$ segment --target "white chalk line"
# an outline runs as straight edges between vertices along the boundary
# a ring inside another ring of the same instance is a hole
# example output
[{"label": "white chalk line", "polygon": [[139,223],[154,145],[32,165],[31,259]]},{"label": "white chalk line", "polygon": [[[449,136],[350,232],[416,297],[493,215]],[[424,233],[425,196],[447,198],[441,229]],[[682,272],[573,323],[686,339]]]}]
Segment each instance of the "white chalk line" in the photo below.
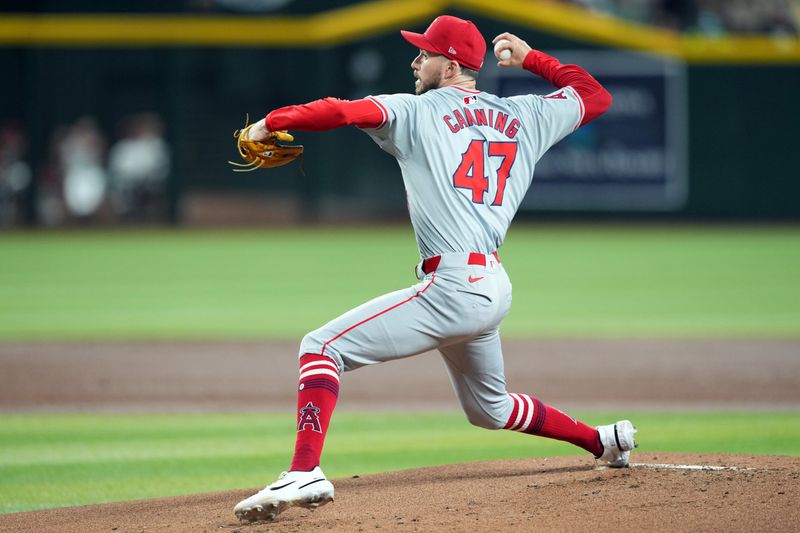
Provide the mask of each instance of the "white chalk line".
[{"label": "white chalk line", "polygon": [[635,468],[665,469],[678,470],[712,471],[754,471],[758,469],[752,468],[729,466],[697,465],[681,464],[645,463],[630,463],[629,466]]}]

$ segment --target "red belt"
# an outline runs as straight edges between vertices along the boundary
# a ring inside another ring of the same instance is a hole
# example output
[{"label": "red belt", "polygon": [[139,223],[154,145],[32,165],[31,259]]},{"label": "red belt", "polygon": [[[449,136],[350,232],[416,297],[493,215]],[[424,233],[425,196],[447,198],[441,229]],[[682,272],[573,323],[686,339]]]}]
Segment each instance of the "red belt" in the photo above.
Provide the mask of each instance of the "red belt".
[{"label": "red belt", "polygon": [[[424,260],[422,263],[422,271],[426,274],[435,271],[438,267],[441,260],[441,256],[434,256]],[[486,255],[481,253],[473,253],[475,252],[469,254],[467,262],[468,265],[475,265],[486,266]],[[500,261],[496,251],[491,253],[499,264]]]}]

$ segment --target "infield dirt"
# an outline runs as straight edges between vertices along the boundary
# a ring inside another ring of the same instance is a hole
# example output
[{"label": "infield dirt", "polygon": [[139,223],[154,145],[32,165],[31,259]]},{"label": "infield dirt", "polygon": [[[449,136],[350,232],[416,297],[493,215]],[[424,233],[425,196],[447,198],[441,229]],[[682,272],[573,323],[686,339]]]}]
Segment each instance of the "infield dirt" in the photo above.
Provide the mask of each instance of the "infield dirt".
[{"label": "infield dirt", "polygon": [[[256,488],[220,493],[0,515],[0,531],[108,532],[319,531],[487,532],[624,530],[629,531],[797,531],[800,523],[800,457],[635,453],[633,463],[649,465],[617,470],[597,467],[589,456],[460,464],[336,480],[336,501],[314,512],[290,508],[275,523],[244,525],[237,522],[231,508]],[[259,343],[10,344],[0,344],[0,409],[6,411],[99,410],[103,411],[248,410],[292,409],[296,374],[296,348],[293,344]],[[505,343],[509,388],[538,394],[552,404],[573,408],[699,408],[800,409],[800,341],[781,341],[627,341],[581,341],[518,341]],[[342,408],[455,408],[455,401],[442,364],[433,353],[356,372],[343,379]],[[661,464],[735,467],[716,470],[656,467]]]}]

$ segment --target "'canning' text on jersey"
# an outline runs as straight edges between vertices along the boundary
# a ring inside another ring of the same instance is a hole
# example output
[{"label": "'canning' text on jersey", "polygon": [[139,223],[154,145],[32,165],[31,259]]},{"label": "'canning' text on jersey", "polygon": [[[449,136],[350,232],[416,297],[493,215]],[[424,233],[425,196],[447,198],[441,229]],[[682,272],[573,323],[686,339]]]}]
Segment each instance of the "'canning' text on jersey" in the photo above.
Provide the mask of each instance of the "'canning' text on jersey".
[{"label": "'canning' text on jersey", "polygon": [[449,130],[453,133],[458,133],[462,128],[483,126],[490,127],[504,134],[507,138],[512,139],[516,136],[522,124],[517,118],[508,116],[510,115],[491,108],[487,109],[481,108],[470,108],[464,107],[460,110],[455,108],[449,115],[444,115],[443,119]]}]

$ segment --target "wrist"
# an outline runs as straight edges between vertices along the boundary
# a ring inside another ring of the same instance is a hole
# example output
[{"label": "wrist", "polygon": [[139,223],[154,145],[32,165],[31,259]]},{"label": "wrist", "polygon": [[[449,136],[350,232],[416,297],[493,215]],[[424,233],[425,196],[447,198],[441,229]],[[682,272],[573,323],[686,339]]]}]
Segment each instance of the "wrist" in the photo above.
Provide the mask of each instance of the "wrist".
[{"label": "wrist", "polygon": [[265,124],[266,119],[263,119],[250,125],[247,129],[246,139],[254,141],[263,141],[268,136],[269,132]]},{"label": "wrist", "polygon": [[526,55],[523,61],[523,68],[534,73],[535,74],[539,75],[541,71],[541,64],[543,59],[551,57],[535,49],[531,49]]}]

